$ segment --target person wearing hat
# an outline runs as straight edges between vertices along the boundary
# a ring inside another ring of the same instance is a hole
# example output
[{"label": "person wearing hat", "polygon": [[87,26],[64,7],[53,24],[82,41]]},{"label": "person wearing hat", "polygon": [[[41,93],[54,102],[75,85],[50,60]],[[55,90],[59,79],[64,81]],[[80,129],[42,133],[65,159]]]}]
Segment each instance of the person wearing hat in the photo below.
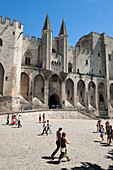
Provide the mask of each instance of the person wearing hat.
[{"label": "person wearing hat", "polygon": [[56,137],[57,137],[56,143],[57,147],[51,155],[52,159],[54,159],[54,156],[58,151],[61,145],[61,134],[62,128],[61,125],[56,133]]}]

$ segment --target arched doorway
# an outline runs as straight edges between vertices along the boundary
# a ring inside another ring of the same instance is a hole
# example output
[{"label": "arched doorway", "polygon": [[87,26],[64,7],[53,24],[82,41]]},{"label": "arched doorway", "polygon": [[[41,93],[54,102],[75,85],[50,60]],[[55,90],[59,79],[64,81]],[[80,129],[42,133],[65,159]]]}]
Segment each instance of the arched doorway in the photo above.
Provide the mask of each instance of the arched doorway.
[{"label": "arched doorway", "polygon": [[49,97],[49,108],[52,109],[52,108],[55,109],[60,107],[60,98],[55,94],[53,94],[53,95]]},{"label": "arched doorway", "polygon": [[4,95],[3,94],[3,89],[4,77],[4,69],[1,63],[0,66],[0,94]]},{"label": "arched doorway", "polygon": [[51,76],[49,80],[49,97],[50,95],[49,102],[49,107],[52,107],[50,106],[52,102],[51,100],[51,96],[54,102],[53,103],[53,106],[55,103],[55,107],[57,105],[59,105],[60,107],[61,103],[60,101],[62,100],[62,92],[61,87],[62,83],[60,77],[57,75],[55,74]]}]

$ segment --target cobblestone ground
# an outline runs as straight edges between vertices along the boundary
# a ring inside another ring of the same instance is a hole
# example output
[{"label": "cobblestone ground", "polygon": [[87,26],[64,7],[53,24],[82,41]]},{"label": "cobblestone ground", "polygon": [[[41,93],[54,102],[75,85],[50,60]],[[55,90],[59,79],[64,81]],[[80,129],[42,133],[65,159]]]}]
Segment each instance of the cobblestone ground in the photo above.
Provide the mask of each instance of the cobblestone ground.
[{"label": "cobblestone ground", "polygon": [[[6,121],[6,115],[4,116],[0,116],[0,170],[39,170],[60,169],[64,170],[69,169],[102,169],[113,169],[113,144],[110,146],[106,146],[106,136],[104,136],[105,140],[101,143],[100,136],[99,138],[99,133],[96,133],[96,120],[82,120],[78,119],[74,120],[68,119],[63,119],[57,120],[59,119],[50,120],[51,124],[52,134],[40,136],[42,129],[42,123],[38,123],[38,118],[35,116],[22,115],[22,122],[23,128],[18,128],[15,126],[5,125]],[[68,150],[68,154],[71,158],[71,162],[66,162],[66,158],[63,158],[60,164],[57,163],[59,152],[56,155],[56,159],[52,160],[50,158],[51,153],[52,153],[56,146],[55,143],[55,133],[59,126],[62,126],[64,131],[67,133],[67,139],[71,144],[66,146]],[[113,124],[112,120],[110,124]],[[106,121],[102,121],[103,123]]]}]

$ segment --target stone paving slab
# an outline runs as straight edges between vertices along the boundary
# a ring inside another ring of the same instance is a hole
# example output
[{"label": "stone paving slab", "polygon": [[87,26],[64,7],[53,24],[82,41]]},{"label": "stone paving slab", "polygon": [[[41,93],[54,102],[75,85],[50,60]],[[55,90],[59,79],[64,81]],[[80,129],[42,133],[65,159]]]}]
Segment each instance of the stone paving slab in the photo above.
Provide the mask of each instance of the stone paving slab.
[{"label": "stone paving slab", "polygon": [[[71,119],[50,119],[51,124],[52,134],[40,136],[42,129],[42,123],[38,122],[38,116],[31,116],[24,114],[22,116],[22,122],[23,128],[18,128],[15,126],[5,125],[6,121],[6,115],[0,116],[0,170],[47,170],[52,169],[56,170],[63,169],[61,170],[80,169],[113,169],[113,144],[110,146],[106,146],[106,136],[104,136],[105,140],[102,144],[98,133],[94,133],[96,132],[96,120]],[[67,133],[67,139],[71,144],[66,146],[68,150],[68,154],[71,158],[71,162],[67,162],[65,158],[63,158],[60,164],[57,164],[57,159],[59,155],[59,151],[56,155],[56,159],[51,161],[50,156],[51,154],[56,147],[55,143],[56,137],[55,138],[56,132],[59,126],[62,126],[64,131]],[[110,124],[113,124],[112,120]],[[105,123],[104,119],[102,122]]]}]

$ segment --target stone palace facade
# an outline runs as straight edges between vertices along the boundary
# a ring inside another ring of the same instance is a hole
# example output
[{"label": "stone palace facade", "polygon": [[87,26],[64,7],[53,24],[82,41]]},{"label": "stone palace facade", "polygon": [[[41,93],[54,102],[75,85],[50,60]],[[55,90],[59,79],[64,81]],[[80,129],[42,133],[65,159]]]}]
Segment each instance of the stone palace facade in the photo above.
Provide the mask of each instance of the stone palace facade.
[{"label": "stone palace facade", "polygon": [[0,110],[14,110],[18,109],[22,107],[22,105],[24,109],[34,108],[32,109],[45,108],[62,108],[66,109],[70,108],[72,109],[77,108],[84,109],[90,112],[95,112],[96,115],[105,116],[112,116],[113,108],[113,41],[113,37],[108,37],[105,33],[101,34],[96,33],[92,32],[87,35],[83,36],[77,43],[74,48],[68,46],[68,36],[64,20],[62,22],[58,37],[52,38],[52,31],[49,19],[48,14],[47,14],[44,25],[42,31],[42,38],[31,37],[31,40],[27,34],[23,39],[23,24],[19,24],[19,23],[16,19],[11,24],[11,18],[6,17],[4,23],[2,15],[0,18]]}]

